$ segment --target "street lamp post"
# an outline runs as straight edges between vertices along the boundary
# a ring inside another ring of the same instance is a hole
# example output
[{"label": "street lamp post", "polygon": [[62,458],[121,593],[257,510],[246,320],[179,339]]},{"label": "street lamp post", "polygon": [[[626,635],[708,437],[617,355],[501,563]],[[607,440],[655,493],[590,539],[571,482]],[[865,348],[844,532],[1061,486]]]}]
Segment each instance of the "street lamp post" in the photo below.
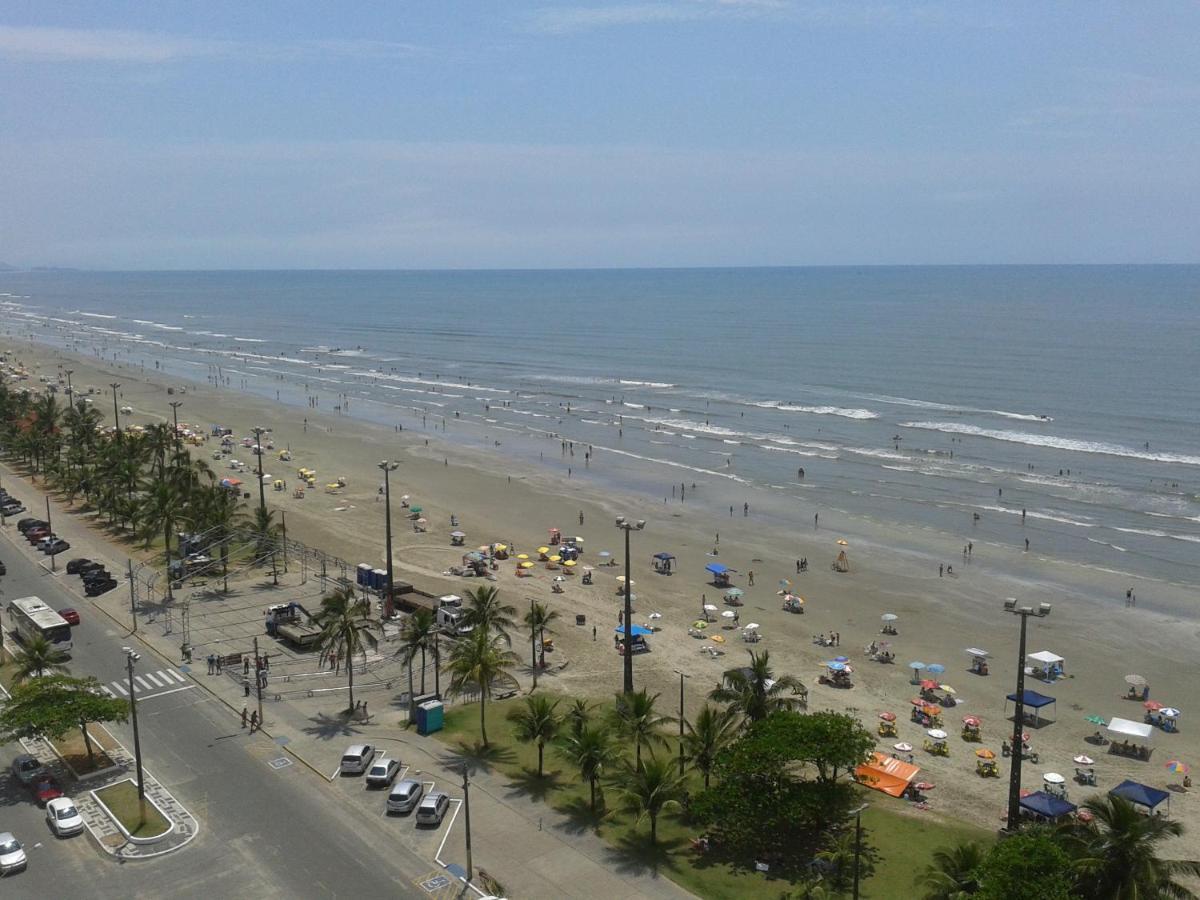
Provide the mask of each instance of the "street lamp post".
[{"label": "street lamp post", "polygon": [[618,516],[615,521],[615,525],[624,532],[625,554],[624,613],[623,690],[624,694],[632,694],[634,690],[633,671],[632,635],[631,567],[630,544],[630,531],[641,530],[645,527],[645,520],[630,521],[624,516]]},{"label": "street lamp post", "polygon": [[[53,535],[50,498],[48,494],[45,499],[47,528],[51,537]],[[51,552],[50,556],[52,565],[52,571],[56,571],[56,554]]]},{"label": "street lamp post", "polygon": [[169,402],[173,412],[174,434],[174,440],[176,448],[177,455],[180,450],[178,419],[178,408],[182,405],[183,401],[178,400]]},{"label": "street lamp post", "polygon": [[384,608],[385,617],[390,618],[394,613],[394,573],[392,555],[392,537],[390,507],[390,483],[389,476],[390,472],[398,468],[398,462],[383,460],[378,465],[384,476],[385,512],[386,586],[387,591]]},{"label": "street lamp post", "polygon": [[131,711],[131,717],[134,739],[135,758],[137,783],[141,821],[145,822],[145,791],[137,712],[137,703],[134,679],[134,665],[140,658],[140,654],[135,652],[129,647],[123,647],[122,651],[126,654]]},{"label": "street lamp post", "polygon": [[1009,792],[1008,796],[1007,829],[1008,833],[1014,833],[1018,830],[1020,822],[1020,793],[1023,752],[1022,730],[1024,723],[1024,666],[1026,651],[1026,633],[1028,617],[1033,616],[1041,618],[1047,616],[1051,610],[1050,603],[1041,603],[1036,610],[1029,606],[1018,607],[1016,598],[1008,598],[1004,603],[1004,610],[1020,617],[1020,631],[1011,761]]},{"label": "street lamp post", "polygon": [[262,464],[263,452],[261,437],[265,430],[260,427],[255,427],[252,430],[255,435],[258,460],[258,477],[260,500],[260,508],[265,514],[265,494],[263,480],[264,477]]},{"label": "street lamp post", "polygon": [[71,403],[75,404],[75,391],[71,386],[71,376],[75,374],[75,369],[63,369],[64,374],[67,376],[67,396],[71,398]]},{"label": "street lamp post", "polygon": [[860,864],[862,837],[861,813],[870,806],[865,803],[849,812],[855,816],[855,842],[853,883],[852,894],[853,900],[860,900]]},{"label": "street lamp post", "polygon": [[684,732],[685,727],[684,710],[684,680],[689,677],[685,673],[680,670],[673,670],[680,676],[679,695],[679,771],[680,777],[684,777],[685,769]]},{"label": "street lamp post", "polygon": [[114,422],[118,439],[121,433],[117,399],[117,394],[118,390],[121,386],[121,383],[110,383],[110,388],[112,389],[114,416]]}]

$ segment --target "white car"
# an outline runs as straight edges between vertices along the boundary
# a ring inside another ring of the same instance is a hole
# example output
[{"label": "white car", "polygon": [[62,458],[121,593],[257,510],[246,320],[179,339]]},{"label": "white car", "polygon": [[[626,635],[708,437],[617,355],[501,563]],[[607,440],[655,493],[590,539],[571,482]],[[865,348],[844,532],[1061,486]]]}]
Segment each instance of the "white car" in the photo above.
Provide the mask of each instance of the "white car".
[{"label": "white car", "polygon": [[50,828],[59,837],[81,833],[84,827],[82,818],[72,800],[66,797],[61,797],[48,801],[46,808],[46,816]]},{"label": "white car", "polygon": [[6,874],[26,868],[27,858],[21,843],[9,832],[0,833],[0,874]]},{"label": "white car", "polygon": [[367,772],[365,781],[367,787],[388,787],[396,777],[400,768],[400,762],[395,759],[384,757],[375,761]]}]

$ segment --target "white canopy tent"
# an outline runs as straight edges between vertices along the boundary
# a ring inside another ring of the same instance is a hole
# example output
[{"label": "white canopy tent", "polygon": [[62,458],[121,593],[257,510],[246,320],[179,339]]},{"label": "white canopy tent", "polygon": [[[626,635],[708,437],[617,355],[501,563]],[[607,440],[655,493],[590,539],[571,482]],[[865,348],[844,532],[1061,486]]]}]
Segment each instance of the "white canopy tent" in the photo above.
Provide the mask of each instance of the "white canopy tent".
[{"label": "white canopy tent", "polygon": [[965,648],[965,653],[970,656],[978,658],[986,659],[990,657],[990,653],[983,649],[975,647]]},{"label": "white canopy tent", "polygon": [[1027,655],[1026,660],[1042,668],[1047,668],[1055,664],[1061,665],[1065,663],[1064,658],[1050,651],[1039,651]]},{"label": "white canopy tent", "polygon": [[1126,739],[1135,738],[1147,743],[1153,734],[1153,725],[1115,717],[1110,720],[1107,729],[1109,733]]}]

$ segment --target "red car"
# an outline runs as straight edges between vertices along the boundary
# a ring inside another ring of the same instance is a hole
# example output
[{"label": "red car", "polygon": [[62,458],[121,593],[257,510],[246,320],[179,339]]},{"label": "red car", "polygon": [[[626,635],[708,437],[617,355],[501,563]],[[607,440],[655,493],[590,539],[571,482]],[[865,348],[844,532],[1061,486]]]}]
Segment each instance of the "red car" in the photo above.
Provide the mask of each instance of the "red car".
[{"label": "red car", "polygon": [[44,775],[37,778],[31,785],[30,789],[39,807],[43,807],[51,800],[63,797],[63,793],[52,776]]},{"label": "red car", "polygon": [[72,626],[76,626],[80,624],[80,617],[77,611],[73,608],[68,607],[60,610],[59,613],[68,624]]}]

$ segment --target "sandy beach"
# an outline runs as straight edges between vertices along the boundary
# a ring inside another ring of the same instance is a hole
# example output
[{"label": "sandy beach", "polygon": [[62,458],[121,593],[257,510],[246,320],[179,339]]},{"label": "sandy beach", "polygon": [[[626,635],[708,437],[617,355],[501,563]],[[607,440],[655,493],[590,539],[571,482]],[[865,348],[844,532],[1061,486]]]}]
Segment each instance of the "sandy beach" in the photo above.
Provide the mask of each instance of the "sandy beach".
[{"label": "sandy beach", "polygon": [[[975,774],[974,745],[958,738],[961,716],[974,714],[983,720],[983,745],[997,752],[1011,729],[1003,699],[1014,687],[1019,622],[1001,608],[1006,596],[1028,604],[1053,603],[1050,617],[1029,622],[1028,651],[1052,650],[1065,658],[1066,678],[1049,687],[1033,679],[1025,686],[1056,697],[1055,722],[1031,733],[1040,764],[1025,763],[1024,787],[1037,790],[1046,771],[1067,775],[1071,800],[1078,803],[1094,790],[1070,782],[1076,754],[1092,755],[1101,792],[1128,777],[1162,789],[1180,782],[1163,768],[1168,760],[1200,761],[1200,743],[1190,729],[1189,700],[1200,684],[1195,658],[1194,596],[1182,587],[1160,582],[1103,580],[1101,573],[1006,546],[976,541],[968,558],[961,551],[968,538],[915,528],[898,535],[870,521],[819,510],[819,526],[788,533],[757,517],[752,495],[748,515],[729,511],[728,486],[689,480],[686,501],[596,491],[585,478],[564,478],[557,466],[521,470],[485,452],[462,449],[440,439],[436,430],[399,432],[341,415],[271,403],[235,390],[160,378],[154,372],[9,341],[6,349],[38,376],[70,366],[76,390],[121,381],[119,404],[134,408],[127,424],[170,420],[167,385],[185,389],[178,418],[202,430],[225,424],[240,438],[254,425],[270,428],[277,448],[291,448],[290,463],[267,456],[265,470],[288,481],[288,491],[267,491],[267,505],[286,514],[288,534],[354,562],[383,563],[384,532],[377,463],[384,458],[400,462],[392,477],[395,576],[432,593],[462,592],[478,582],[442,575],[463,551],[450,546],[450,515],[456,515],[470,547],[500,540],[534,556],[553,525],[585,539],[584,564],[596,564],[599,550],[611,550],[621,567],[598,567],[591,587],[572,576],[561,595],[551,591],[553,573],[538,565],[532,578],[517,579],[513,560],[500,563],[495,584],[519,611],[534,598],[548,603],[561,614],[545,686],[568,694],[604,698],[620,689],[620,660],[611,643],[620,604],[615,576],[624,572],[622,536],[612,523],[616,514],[647,520],[646,530],[631,535],[638,624],[660,612],[651,652],[635,658],[635,683],[661,694],[664,710],[674,713],[681,671],[690,714],[727,669],[745,662],[747,649],[769,650],[775,671],[797,675],[810,689],[810,707],[855,712],[873,731],[879,711],[897,712],[899,737],[914,749],[924,777],[935,784],[929,810],[914,815],[945,816],[997,828],[1005,802],[1008,760],[1001,760],[1001,779],[982,779]],[[1124,699],[1127,673],[1145,675],[1153,698],[1183,710],[1180,734],[1154,733],[1151,761],[1123,760],[1083,741],[1096,730],[1085,715],[1142,719],[1142,703]],[[955,687],[960,704],[945,713],[951,756],[939,759],[921,751],[922,730],[908,720],[911,660],[945,665],[942,681]],[[739,623],[759,622],[762,641],[751,646],[718,616],[707,633],[725,636],[724,655],[713,659],[700,648],[719,645],[686,634],[703,600],[727,610],[705,571],[715,547],[745,594]],[[880,636],[880,614],[898,615],[894,666],[869,661],[863,648]],[[848,656],[855,671],[849,691],[817,684],[825,659]],[[1192,793],[1172,792],[1171,814],[1200,834],[1200,810]],[[777,592],[784,578],[807,600],[805,615],[784,612]],[[429,521],[427,533],[414,533],[397,500],[406,493]],[[291,492],[299,466],[317,470],[318,485],[299,500]],[[968,673],[971,645],[991,651],[989,677]],[[677,556],[674,575],[655,575],[650,557],[661,550]],[[220,477],[233,473],[212,457],[213,441],[192,451],[207,458]],[[812,636],[840,632],[840,648],[819,648]],[[340,495],[323,493],[322,484],[341,475],[349,485]],[[844,545],[851,572],[835,573],[830,565]],[[108,424],[112,418],[111,394],[93,398]],[[1136,591],[1137,606],[1125,605],[1125,588]],[[233,457],[252,464],[253,456],[239,447]],[[796,574],[796,559],[808,559],[808,573]],[[559,457],[557,441],[547,442],[547,456]],[[589,465],[606,466],[605,454],[595,454]],[[587,615],[586,627],[575,626],[575,615]]]}]

